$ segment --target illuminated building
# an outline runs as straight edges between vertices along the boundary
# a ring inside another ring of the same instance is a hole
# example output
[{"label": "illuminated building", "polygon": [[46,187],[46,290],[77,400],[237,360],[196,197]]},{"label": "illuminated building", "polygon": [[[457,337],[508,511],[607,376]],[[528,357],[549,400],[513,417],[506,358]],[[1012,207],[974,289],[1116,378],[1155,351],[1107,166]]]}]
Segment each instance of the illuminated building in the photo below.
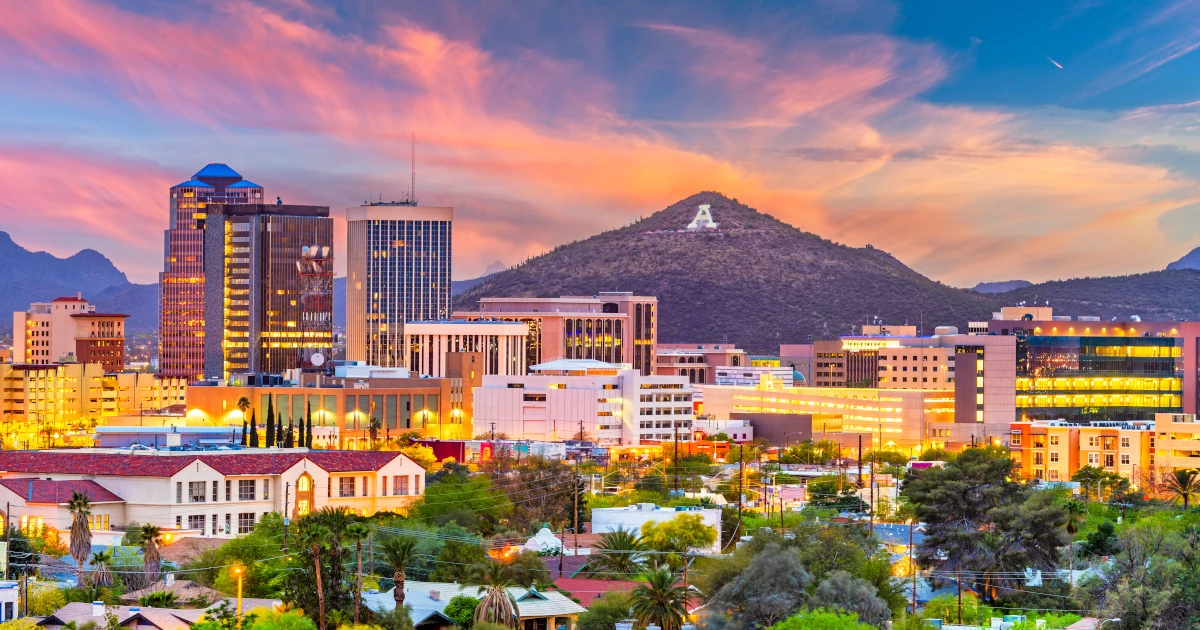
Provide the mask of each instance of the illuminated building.
[{"label": "illuminated building", "polygon": [[530,367],[530,376],[484,376],[482,385],[475,390],[475,422],[480,431],[494,430],[513,439],[557,441],[577,437],[582,427],[585,438],[609,446],[636,446],[676,440],[685,441],[692,435],[693,407],[693,388],[685,376],[647,376],[627,366],[586,359],[561,359]]},{"label": "illuminated building", "polygon": [[405,322],[448,320],[451,312],[451,271],[453,207],[423,207],[405,202],[368,203],[347,210],[346,353],[347,359],[387,367],[404,366],[409,352],[404,343]]},{"label": "illuminated building", "polygon": [[40,365],[20,364],[0,364],[0,415],[4,421],[0,433],[6,445],[34,447],[56,444],[92,445],[91,428],[109,417],[155,411],[184,403],[187,380],[163,378],[151,374],[132,372],[106,372],[101,364],[56,363]]},{"label": "illuminated building", "polygon": [[687,376],[689,381],[694,384],[716,383],[717,369],[723,367],[743,367],[749,365],[745,351],[731,344],[702,344],[658,343],[657,348],[655,373],[662,376],[671,375]]},{"label": "illuminated building", "polygon": [[1200,425],[1195,414],[1159,413],[1155,417],[1153,444],[1155,460],[1155,470],[1160,474],[1182,469],[1200,469]]},{"label": "illuminated building", "polygon": [[238,173],[224,164],[213,163],[203,168],[190,179],[170,189],[169,225],[164,236],[165,247],[163,271],[160,275],[160,302],[159,339],[160,373],[165,376],[193,380],[202,378],[205,371],[205,245],[203,232],[209,203],[263,203],[263,187],[243,179]]},{"label": "illuminated building", "polygon": [[332,258],[333,224],[328,207],[284,204],[211,204],[207,205],[203,233],[205,309],[204,372],[209,378],[226,378],[235,373],[282,373],[288,369],[301,367],[310,352],[324,352],[324,358],[332,358],[332,303],[328,301],[323,319],[329,324],[321,331],[305,327],[305,317],[314,315],[304,310],[300,262],[305,251],[316,246],[326,261]]},{"label": "illuminated building", "polygon": [[444,360],[449,352],[480,352],[484,357],[482,367],[483,375],[517,375],[526,373],[526,357],[525,346],[528,330],[527,325],[517,322],[452,320],[454,321],[408,322],[404,328],[404,344],[409,349],[408,368],[421,376],[440,378],[446,376],[448,364]]},{"label": "illuminated building", "polygon": [[[262,386],[245,384],[247,379],[236,376],[227,381],[201,383],[188,388],[186,418],[189,423],[239,427],[253,413],[260,431],[265,430],[268,403],[286,428],[288,421],[300,422],[311,410],[315,447],[330,447],[357,450],[370,448],[372,418],[377,422],[376,437],[380,440],[394,439],[403,433],[415,431],[426,437],[442,439],[468,439],[473,437],[473,392],[483,377],[481,353],[460,352],[447,354],[447,378],[411,378],[407,369],[335,364],[332,376],[319,373],[299,373],[299,381],[278,385]],[[244,416],[236,405],[245,396],[251,405]]]},{"label": "illuminated building", "polygon": [[78,295],[74,297],[59,297],[47,303],[33,303],[28,310],[14,312],[14,353],[17,363],[44,365],[69,360],[85,363],[98,363],[107,371],[118,371],[124,368],[125,349],[125,314],[96,312],[95,307]]},{"label": "illuminated building", "polygon": [[557,358],[594,360],[603,362],[628,364],[644,376],[656,374],[657,348],[657,301],[656,297],[636,296],[629,292],[601,292],[594,296],[571,296],[556,298],[485,298],[480,300],[478,312],[459,311],[454,313],[454,319],[516,321],[525,323],[529,329],[526,347],[528,365],[535,365]]},{"label": "illuminated building", "polygon": [[1068,481],[1081,467],[1090,466],[1119,474],[1129,479],[1136,485],[1156,465],[1155,440],[1155,423],[1150,421],[1128,422],[1099,422],[1087,425],[1070,424],[1063,422],[1026,421],[1011,423],[1010,453],[1020,473],[1030,478],[1051,481]]},{"label": "illuminated building", "polygon": [[1196,409],[1196,353],[1200,324],[1188,322],[1144,322],[1138,321],[1104,322],[1094,317],[1073,318],[1052,315],[1048,307],[1030,307],[1026,313],[1022,307],[1008,307],[989,323],[989,336],[1014,337],[1016,352],[1016,407],[1019,420],[1059,420],[1083,424],[1098,421],[1116,422],[1151,420],[1159,413],[1194,413]]}]

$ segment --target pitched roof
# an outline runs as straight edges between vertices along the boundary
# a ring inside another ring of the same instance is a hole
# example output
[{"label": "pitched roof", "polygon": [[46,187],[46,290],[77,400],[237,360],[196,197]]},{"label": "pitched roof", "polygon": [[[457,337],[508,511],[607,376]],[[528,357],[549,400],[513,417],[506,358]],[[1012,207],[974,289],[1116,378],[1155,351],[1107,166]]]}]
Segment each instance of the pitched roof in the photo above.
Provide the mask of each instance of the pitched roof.
[{"label": "pitched roof", "polygon": [[559,578],[554,580],[554,586],[557,590],[562,591],[578,600],[583,607],[590,607],[594,600],[610,592],[617,592],[628,593],[641,583],[630,581],[607,580],[578,578]]},{"label": "pitched roof", "polygon": [[125,502],[122,498],[91,480],[71,480],[55,481],[35,479],[0,479],[0,484],[24,499],[28,503],[59,504],[66,504],[71,500],[75,492],[79,492],[87,496],[92,503],[119,502]]},{"label": "pitched roof", "polygon": [[223,163],[209,163],[192,177],[195,179],[199,179],[203,177],[230,178],[236,178],[241,179],[241,175],[230,167]]},{"label": "pitched roof", "polygon": [[106,453],[75,453],[36,451],[0,451],[0,472],[72,474],[84,473],[99,476],[169,477],[196,461],[201,461],[223,475],[265,475],[278,474],[306,459],[328,472],[376,471],[403,454],[399,452],[357,451],[316,451],[288,453],[269,453],[235,452],[217,455],[169,455]]},{"label": "pitched roof", "polygon": [[[163,630],[187,630],[204,615],[205,609],[167,609],[143,607],[117,606],[119,607],[106,607],[106,612],[112,611],[122,625],[136,617],[144,620]],[[93,604],[88,602],[72,602],[64,606],[37,624],[43,626],[54,626],[65,625],[73,621],[79,626],[89,621],[103,622],[103,617],[98,618],[93,616]]]},{"label": "pitched roof", "polygon": [[182,603],[192,600],[202,599],[212,603],[223,599],[223,594],[219,591],[199,584],[191,580],[174,580],[172,584],[167,585],[165,579],[160,579],[151,586],[125,593],[119,598],[123,601],[136,602],[141,597],[155,592],[164,591],[175,594],[177,602]]},{"label": "pitched roof", "polygon": [[[482,596],[483,588],[454,583],[424,582],[409,580],[404,585],[405,603],[412,606],[411,620],[416,625],[433,616],[444,616],[443,610],[453,597],[463,594],[478,598]],[[520,619],[576,615],[587,610],[558,591],[541,592],[521,587],[511,587],[506,589],[510,597],[517,602]],[[394,609],[395,603],[392,590],[379,593],[363,593],[363,603],[375,611],[386,611]],[[432,597],[434,592],[438,595],[437,600]]]},{"label": "pitched roof", "polygon": [[178,184],[171,188],[213,188],[213,186],[204,182],[193,179],[188,181]]}]

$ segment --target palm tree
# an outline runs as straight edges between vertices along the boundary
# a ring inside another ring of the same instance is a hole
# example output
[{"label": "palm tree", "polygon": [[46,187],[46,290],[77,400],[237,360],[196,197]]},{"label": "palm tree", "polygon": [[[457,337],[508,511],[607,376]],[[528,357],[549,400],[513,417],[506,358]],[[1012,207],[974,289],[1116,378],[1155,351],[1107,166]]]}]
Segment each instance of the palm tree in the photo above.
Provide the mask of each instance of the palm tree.
[{"label": "palm tree", "polygon": [[332,537],[332,532],[328,526],[317,524],[309,524],[300,531],[298,536],[300,545],[309,549],[313,557],[318,601],[318,613],[319,623],[318,630],[325,630],[325,612],[324,593],[322,581],[320,549],[321,545],[328,542]]},{"label": "palm tree", "polygon": [[687,591],[677,583],[675,575],[666,567],[657,567],[648,574],[648,582],[635,587],[632,592],[631,611],[643,626],[653,623],[665,630],[680,630],[687,611]]},{"label": "palm tree", "polygon": [[353,619],[355,624],[359,624],[359,618],[363,583],[362,560],[362,542],[370,535],[370,530],[365,523],[355,522],[348,526],[343,536],[343,542],[355,542],[357,563],[357,580],[355,592],[355,602],[354,615]]},{"label": "palm tree", "polygon": [[517,605],[508,595],[507,588],[517,583],[516,573],[511,565],[489,559],[483,563],[469,566],[465,580],[466,584],[484,587],[485,592],[475,611],[474,623],[488,622],[499,624],[509,628],[515,628],[519,620],[519,611]]},{"label": "palm tree", "polygon": [[1067,532],[1073,535],[1078,533],[1080,524],[1087,515],[1087,506],[1080,501],[1072,499],[1067,501],[1064,506],[1068,516],[1066,527]]},{"label": "palm tree", "polygon": [[243,396],[238,399],[235,405],[244,417],[246,415],[246,411],[251,407],[251,403],[248,397]]},{"label": "palm tree", "polygon": [[416,540],[411,538],[391,537],[381,541],[380,547],[384,560],[394,568],[393,580],[395,585],[393,593],[397,611],[403,608],[405,599],[404,588],[406,578],[404,569],[416,558]]},{"label": "palm tree", "polygon": [[1191,496],[1200,494],[1200,473],[1194,469],[1182,469],[1173,471],[1165,478],[1164,489],[1176,498],[1181,499],[1184,512],[1188,511]]},{"label": "palm tree", "polygon": [[158,547],[161,537],[161,532],[158,527],[150,524],[144,524],[140,531],[140,540],[143,550],[143,558],[145,586],[153,585],[159,578],[162,560]]},{"label": "palm tree", "polygon": [[92,585],[100,587],[108,587],[112,585],[113,581],[113,575],[110,569],[111,561],[111,553],[107,551],[100,551],[92,554],[91,559],[93,570],[91,577]]},{"label": "palm tree", "polygon": [[70,530],[70,554],[77,564],[77,579],[79,583],[83,583],[82,577],[86,562],[91,552],[92,537],[90,528],[91,506],[89,498],[86,494],[76,491],[68,503],[68,508],[72,518]]},{"label": "palm tree", "polygon": [[177,599],[176,594],[170,591],[155,591],[142,596],[137,600],[140,605],[152,608],[175,608],[177,604]]},{"label": "palm tree", "polygon": [[602,534],[600,540],[594,548],[594,552],[589,557],[588,563],[591,575],[607,579],[626,579],[640,572],[642,568],[640,553],[646,548],[640,536],[633,532],[622,529]]}]

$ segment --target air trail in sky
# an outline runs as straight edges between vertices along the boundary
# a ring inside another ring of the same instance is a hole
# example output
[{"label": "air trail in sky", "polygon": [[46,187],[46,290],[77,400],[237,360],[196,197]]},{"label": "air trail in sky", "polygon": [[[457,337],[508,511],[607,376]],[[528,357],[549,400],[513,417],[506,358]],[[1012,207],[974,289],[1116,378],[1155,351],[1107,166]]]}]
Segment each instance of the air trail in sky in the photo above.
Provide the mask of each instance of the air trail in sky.
[{"label": "air trail in sky", "polygon": [[1056,61],[1052,58],[1048,56],[1046,58],[1054,65],[1060,69],[1063,69],[1063,66]]}]

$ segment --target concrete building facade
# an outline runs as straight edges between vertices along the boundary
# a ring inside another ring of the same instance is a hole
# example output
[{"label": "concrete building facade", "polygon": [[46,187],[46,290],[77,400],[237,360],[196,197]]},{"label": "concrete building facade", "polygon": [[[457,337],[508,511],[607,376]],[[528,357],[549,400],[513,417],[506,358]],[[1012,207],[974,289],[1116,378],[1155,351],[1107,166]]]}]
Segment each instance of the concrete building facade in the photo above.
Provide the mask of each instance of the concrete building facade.
[{"label": "concrete building facade", "polygon": [[526,345],[529,328],[521,322],[452,320],[429,322],[406,322],[404,329],[404,344],[409,353],[407,365],[414,373],[428,377],[441,378],[447,375],[447,352],[479,352],[483,357],[483,374],[488,375],[521,375],[526,373]]},{"label": "concrete building facade", "polygon": [[664,376],[673,375],[686,376],[692,384],[711,384],[716,382],[718,369],[725,367],[741,367],[750,365],[745,351],[731,344],[703,344],[659,343],[657,347],[655,374]]},{"label": "concrete building facade", "polygon": [[94,306],[78,294],[74,297],[60,297],[46,303],[33,303],[28,310],[13,312],[13,354],[17,363],[44,365],[73,360],[82,363],[98,363],[107,371],[118,371],[124,368],[125,352],[125,326],[126,314],[97,312]]},{"label": "concrete building facade", "polygon": [[404,202],[374,203],[347,209],[347,279],[346,283],[347,359],[384,367],[404,366],[410,352],[403,341],[406,322],[448,320],[451,313],[452,241],[453,207],[422,207]]},{"label": "concrete building facade", "polygon": [[581,359],[628,364],[644,376],[656,374],[657,350],[657,298],[634,295],[630,292],[601,292],[593,296],[571,296],[556,298],[485,298],[480,300],[478,312],[464,311],[455,312],[454,319],[511,321],[525,323],[529,329],[526,347],[528,365],[535,365],[557,359]]}]

